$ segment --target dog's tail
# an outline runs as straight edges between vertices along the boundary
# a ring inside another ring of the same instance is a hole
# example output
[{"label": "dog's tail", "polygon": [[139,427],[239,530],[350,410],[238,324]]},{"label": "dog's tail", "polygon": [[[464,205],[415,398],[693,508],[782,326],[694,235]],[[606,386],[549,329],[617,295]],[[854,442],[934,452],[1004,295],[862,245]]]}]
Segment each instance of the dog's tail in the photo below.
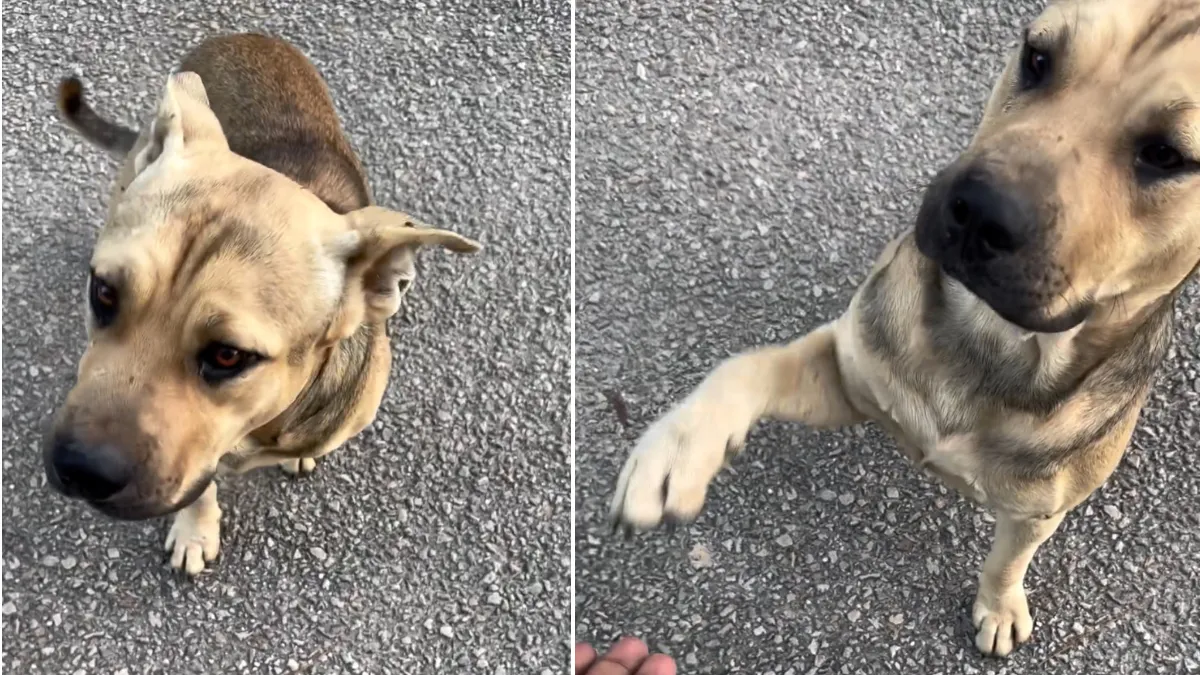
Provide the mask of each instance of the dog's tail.
[{"label": "dog's tail", "polygon": [[132,149],[138,138],[138,133],[126,127],[103,118],[92,109],[85,99],[83,83],[77,78],[71,76],[61,81],[58,88],[57,106],[61,116],[68,125],[91,143],[103,149],[115,157],[122,158]]}]

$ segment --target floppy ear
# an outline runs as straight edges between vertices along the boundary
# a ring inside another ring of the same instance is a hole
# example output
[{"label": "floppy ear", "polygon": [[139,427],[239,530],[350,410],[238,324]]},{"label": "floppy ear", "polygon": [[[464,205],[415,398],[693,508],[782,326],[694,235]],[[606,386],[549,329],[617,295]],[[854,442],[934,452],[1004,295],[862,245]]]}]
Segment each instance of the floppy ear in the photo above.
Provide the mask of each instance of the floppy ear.
[{"label": "floppy ear", "polygon": [[397,312],[405,290],[415,276],[413,261],[417,250],[424,246],[438,246],[457,253],[475,253],[482,247],[478,242],[450,231],[429,227],[406,214],[371,205],[344,216],[350,228],[333,243],[334,255],[345,264],[344,288],[341,307],[326,336],[326,342],[331,343],[349,337],[362,323],[383,321]]},{"label": "floppy ear", "polygon": [[154,118],[144,130],[130,154],[130,181],[151,167],[169,162],[178,157],[186,150],[208,144],[216,144],[220,147],[228,148],[228,144],[218,120],[210,107],[206,91],[200,76],[192,72],[183,72],[169,75]]}]

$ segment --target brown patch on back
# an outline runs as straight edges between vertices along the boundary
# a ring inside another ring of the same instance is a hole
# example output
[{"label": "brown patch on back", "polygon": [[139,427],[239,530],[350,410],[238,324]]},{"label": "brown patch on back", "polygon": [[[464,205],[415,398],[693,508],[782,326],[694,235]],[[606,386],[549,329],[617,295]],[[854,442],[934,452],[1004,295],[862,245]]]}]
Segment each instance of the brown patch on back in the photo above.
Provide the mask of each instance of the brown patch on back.
[{"label": "brown patch on back", "polygon": [[373,203],[364,171],[343,133],[329,91],[317,70],[298,49],[279,39],[257,34],[242,34],[209,39],[184,58],[181,69],[197,73],[204,82],[211,107],[220,122],[233,152],[285,174],[317,195],[336,212],[343,214]]}]

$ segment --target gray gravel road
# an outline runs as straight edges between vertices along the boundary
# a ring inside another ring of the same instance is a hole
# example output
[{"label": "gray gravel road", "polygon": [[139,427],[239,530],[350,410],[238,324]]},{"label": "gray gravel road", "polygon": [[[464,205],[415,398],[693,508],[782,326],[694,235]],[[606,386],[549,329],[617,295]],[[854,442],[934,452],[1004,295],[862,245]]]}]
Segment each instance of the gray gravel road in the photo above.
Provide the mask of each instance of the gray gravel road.
[{"label": "gray gravel road", "polygon": [[[1179,308],[1178,340],[1128,457],[1108,485],[1074,515],[1034,562],[1030,580],[1036,639],[1006,663],[980,659],[972,644],[967,611],[991,529],[980,513],[910,468],[891,444],[875,431],[816,433],[785,424],[759,427],[732,471],[721,477],[699,522],[673,536],[659,531],[627,543],[606,535],[602,516],[617,471],[636,435],[723,357],[753,345],[795,337],[838,315],[886,240],[913,218],[923,181],[964,146],[1002,58],[1036,8],[1029,0],[859,2],[581,2],[577,19],[577,294],[577,638],[603,643],[632,632],[680,659],[682,673],[1200,673],[1200,470],[1196,464],[1200,403],[1199,294],[1193,285]],[[617,391],[628,405],[630,428],[624,428],[603,393]]]},{"label": "gray gravel road", "polygon": [[[233,0],[55,3],[15,0],[4,3],[4,119],[3,622],[6,673],[381,673],[386,672],[565,673],[570,644],[569,343],[570,11],[567,2],[237,2]],[[38,425],[65,392],[84,341],[79,292],[115,164],[62,128],[53,112],[52,88],[63,74],[81,72],[100,110],[133,124],[150,110],[166,75],[187,49],[215,31],[266,30],[291,38],[322,68],[380,202],[478,237],[488,248],[473,260],[429,252],[421,258],[422,275],[395,325],[397,366],[377,423],[299,482],[267,469],[225,483],[223,557],[214,570],[192,583],[172,576],[159,549],[168,523],[116,524],[60,499],[44,486],[37,445]]]}]

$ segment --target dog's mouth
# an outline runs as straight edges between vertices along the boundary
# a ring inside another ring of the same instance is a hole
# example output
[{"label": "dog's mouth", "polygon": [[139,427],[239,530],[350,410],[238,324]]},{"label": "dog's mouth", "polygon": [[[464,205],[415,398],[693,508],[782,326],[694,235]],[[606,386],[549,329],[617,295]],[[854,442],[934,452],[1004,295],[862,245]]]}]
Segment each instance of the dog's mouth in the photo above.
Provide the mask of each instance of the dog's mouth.
[{"label": "dog's mouth", "polygon": [[58,478],[54,471],[50,469],[47,473],[48,484],[57,492],[69,498],[81,500],[91,508],[106,516],[117,520],[130,521],[147,520],[173,514],[191,505],[201,496],[215,478],[215,472],[206,474],[196,481],[179,500],[170,504],[138,497],[132,490],[124,491],[107,499],[97,500],[82,498],[71,493]]},{"label": "dog's mouth", "polygon": [[128,501],[120,499],[110,499],[102,501],[85,501],[90,507],[107,516],[117,520],[132,521],[147,520],[173,514],[193,504],[204,492],[212,482],[215,474],[209,474],[204,476],[191,487],[182,498],[173,504],[165,505],[157,502],[135,501]]},{"label": "dog's mouth", "polygon": [[1017,286],[997,283],[985,275],[970,273],[957,265],[940,263],[935,260],[942,274],[958,283],[985,304],[1003,320],[1026,332],[1050,334],[1065,332],[1077,327],[1089,318],[1094,310],[1095,304],[1089,300],[1069,302],[1065,310],[1055,312],[1048,311],[1047,307],[1033,298],[1034,294]]}]

